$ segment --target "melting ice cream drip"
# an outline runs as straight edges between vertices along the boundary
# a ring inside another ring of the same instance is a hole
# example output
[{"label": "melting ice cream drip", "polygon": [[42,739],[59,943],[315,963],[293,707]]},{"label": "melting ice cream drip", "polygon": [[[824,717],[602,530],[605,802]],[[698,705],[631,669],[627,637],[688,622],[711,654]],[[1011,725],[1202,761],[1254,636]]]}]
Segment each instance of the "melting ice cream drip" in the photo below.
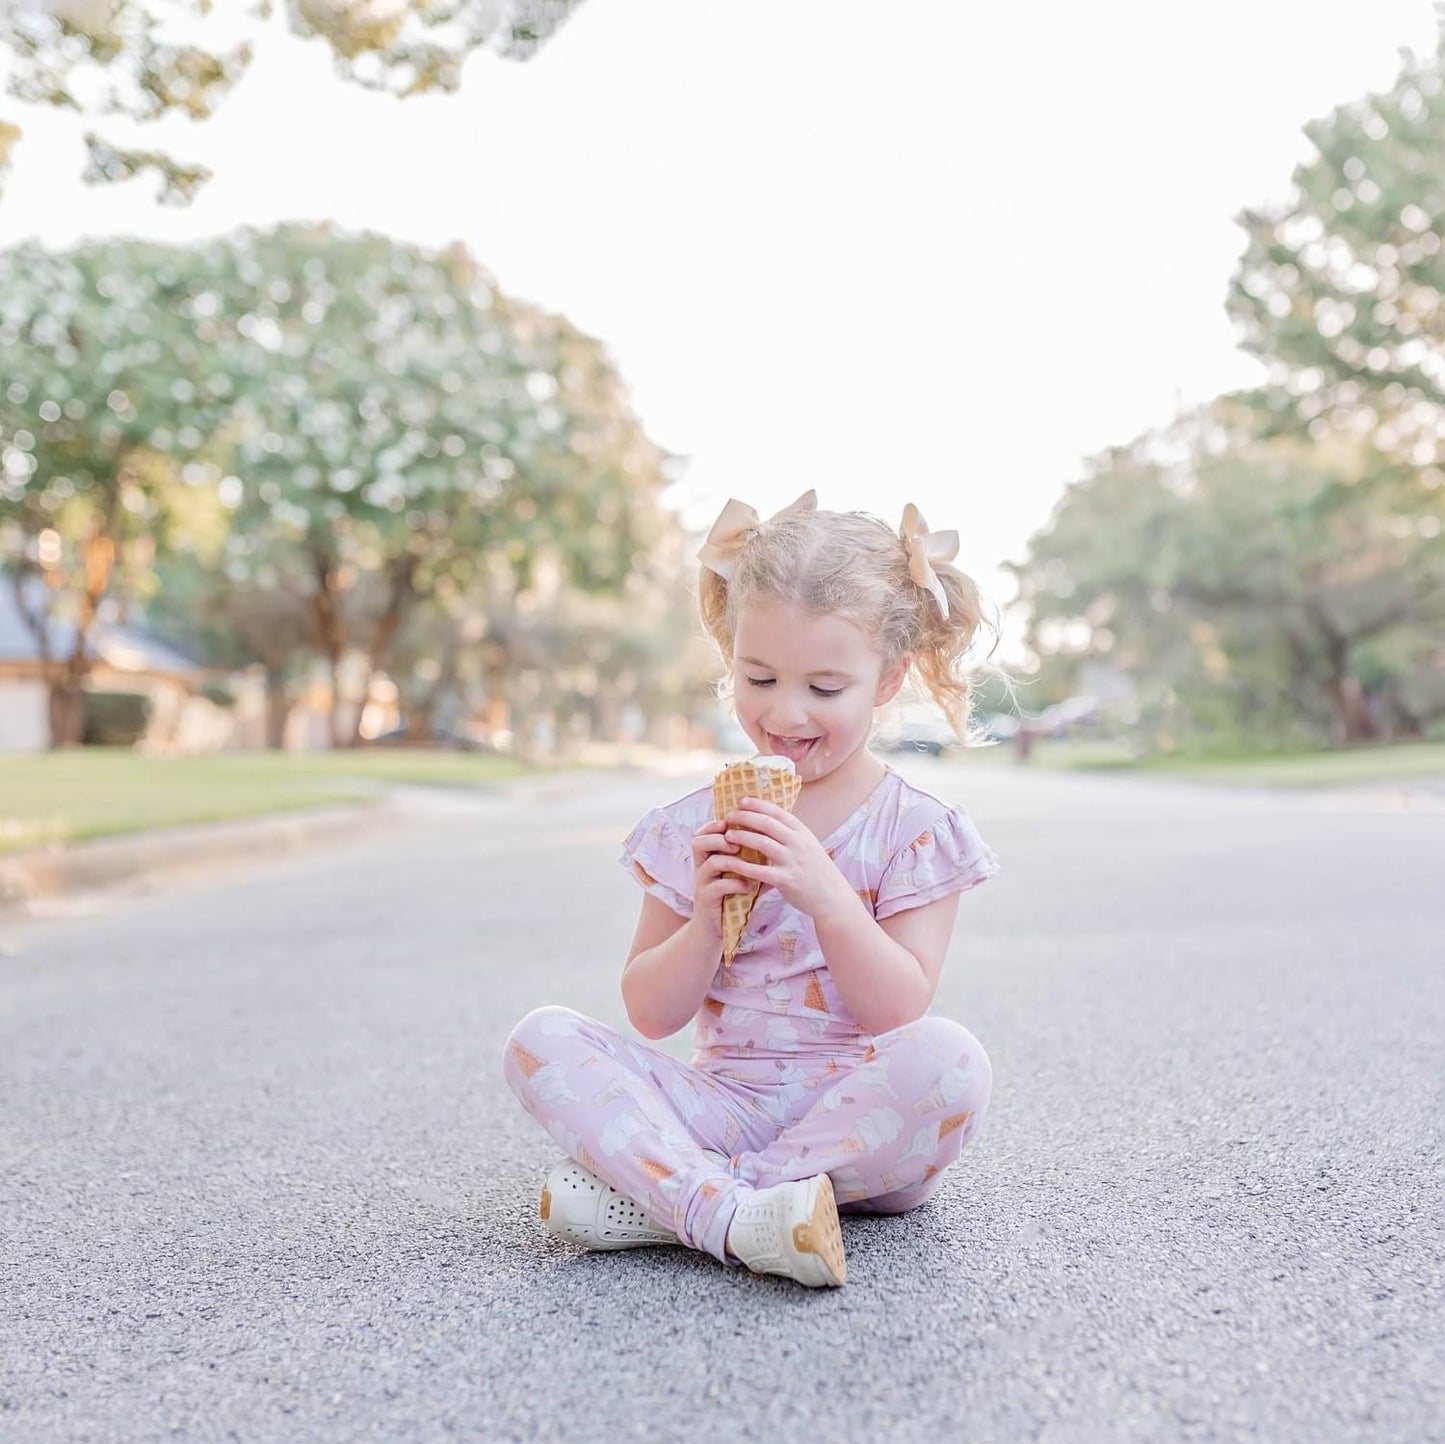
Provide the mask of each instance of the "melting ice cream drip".
[{"label": "melting ice cream drip", "polygon": [[795,773],[795,767],[793,761],[788,757],[777,755],[760,755],[750,758],[751,765],[761,772],[768,772],[779,771],[785,773]]}]

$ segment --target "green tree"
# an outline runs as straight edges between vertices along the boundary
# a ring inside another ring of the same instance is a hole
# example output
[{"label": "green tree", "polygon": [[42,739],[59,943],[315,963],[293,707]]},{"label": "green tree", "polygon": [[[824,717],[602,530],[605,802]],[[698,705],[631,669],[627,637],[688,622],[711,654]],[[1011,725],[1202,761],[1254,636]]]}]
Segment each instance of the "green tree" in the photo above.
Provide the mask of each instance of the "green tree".
[{"label": "green tree", "polygon": [[266,702],[265,745],[276,750],[284,745],[286,724],[314,655],[314,639],[308,611],[308,584],[299,554],[278,545],[257,565],[238,569],[230,576],[219,556],[199,554],[194,547],[182,545],[157,560],[155,585],[145,604],[145,620],[150,630],[177,642],[216,668],[232,671],[259,667],[264,680]]},{"label": "green tree", "polygon": [[155,554],[179,534],[216,537],[225,526],[215,491],[219,473],[207,454],[231,405],[231,379],[212,367],[205,324],[185,303],[198,283],[196,257],[159,246],[124,241],[55,255],[34,244],[0,254],[0,348],[8,359],[0,400],[0,569],[8,573],[43,665],[49,693],[52,745],[79,743],[93,629],[115,581],[121,598],[145,591]]},{"label": "green tree", "polygon": [[1036,652],[1057,662],[1107,659],[1137,678],[1156,745],[1177,746],[1190,735],[1342,743],[1365,739],[1380,725],[1365,703],[1373,693],[1407,733],[1417,731],[1432,704],[1414,695],[1412,663],[1391,665],[1389,659],[1414,658],[1445,623],[1445,567],[1425,554],[1416,533],[1393,526],[1376,493],[1397,486],[1396,467],[1367,444],[1270,434],[1247,403],[1227,398],[1095,459],[1086,478],[1070,487],[1019,571],[1021,594],[1031,608],[1030,641]]},{"label": "green tree", "polygon": [[1268,382],[1249,398],[1279,432],[1303,432],[1320,444],[1336,434],[1368,439],[1370,446],[1401,463],[1375,482],[1374,495],[1396,527],[1410,526],[1426,541],[1440,537],[1445,458],[1445,268],[1441,223],[1445,216],[1445,50],[1423,58],[1408,55],[1391,90],[1357,100],[1304,127],[1316,153],[1294,171],[1292,196],[1284,204],[1247,210],[1239,218],[1248,242],[1229,289],[1228,310],[1240,326],[1244,347],[1268,366]]},{"label": "green tree", "polygon": [[434,598],[415,610],[399,635],[388,667],[409,732],[424,739],[434,725],[454,727],[480,715],[489,732],[508,731],[526,749],[539,729],[552,731],[564,747],[569,739],[618,740],[629,711],[640,719],[644,735],[662,736],[671,718],[709,712],[715,661],[690,608],[677,605],[688,586],[676,563],[685,536],[671,514],[659,513],[663,533],[646,557],[615,589],[587,590],[566,579],[561,558],[550,547],[531,559],[527,586],[503,555],[492,553],[466,593]]},{"label": "green tree", "polygon": [[561,318],[506,296],[459,246],[438,255],[377,236],[343,237],[327,227],[292,226],[237,238],[211,268],[217,292],[205,301],[244,344],[245,366],[230,436],[241,498],[229,562],[244,568],[253,532],[285,533],[306,559],[315,646],[333,670],[334,742],[357,741],[364,697],[341,697],[343,660],[359,652],[368,678],[383,670],[401,625],[422,600],[466,594],[482,558],[496,549],[514,568],[525,589],[534,556],[557,557],[568,585],[591,592],[617,589],[663,525],[657,499],[668,481],[670,459],[641,431],[615,370],[599,345]]},{"label": "green tree", "polygon": [[1246,211],[1240,218],[1248,243],[1229,290],[1229,310],[1240,326],[1245,347],[1267,364],[1267,382],[1247,398],[1275,433],[1306,435],[1317,448],[1350,455],[1348,502],[1336,507],[1331,490],[1321,497],[1334,519],[1351,516],[1360,548],[1340,558],[1340,566],[1387,554],[1399,570],[1391,577],[1365,565],[1373,589],[1354,630],[1332,615],[1320,620],[1335,675],[1384,695],[1403,728],[1418,729],[1439,715],[1445,668],[1438,621],[1445,475],[1445,261],[1441,240],[1445,198],[1445,27],[1434,55],[1406,57],[1391,89],[1356,100],[1305,127],[1316,153],[1295,171],[1293,195],[1282,205]]},{"label": "green tree", "polygon": [[[98,118],[150,122],[172,114],[203,122],[245,76],[258,38],[280,9],[282,22],[293,34],[327,44],[344,79],[402,96],[459,89],[464,60],[482,46],[510,59],[528,59],[560,27],[580,0],[388,0],[384,3],[336,0],[252,0],[244,6],[213,6],[213,0],[34,0],[0,6],[0,55],[8,58],[10,96],[22,104],[60,107]],[[151,169],[161,178],[163,202],[186,205],[210,175],[204,167],[182,162],[163,150],[124,146],[94,130],[84,136],[89,155],[84,179],[94,183],[115,183]],[[12,157],[21,129],[0,119],[0,176]]]},{"label": "green tree", "polygon": [[[555,555],[569,584],[590,591],[617,590],[666,527],[658,502],[671,461],[643,434],[604,350],[561,318],[507,297],[460,247],[437,254],[374,236],[346,237],[322,226],[232,235],[182,250],[123,243],[88,245],[56,257],[33,245],[0,256],[0,337],[16,360],[0,408],[0,536],[12,571],[44,574],[47,611],[81,625],[73,653],[55,663],[53,685],[74,710],[89,662],[83,641],[121,560],[135,573],[123,595],[143,592],[153,560],[180,524],[215,531],[224,577],[240,588],[263,587],[279,553],[302,561],[313,645],[339,678],[343,658],[359,651],[370,673],[384,668],[396,632],[416,602],[444,591],[464,594],[482,556],[499,551],[526,585],[533,556]],[[333,717],[337,742],[355,739],[363,695]],[[56,739],[74,740],[74,726],[65,722]]]}]

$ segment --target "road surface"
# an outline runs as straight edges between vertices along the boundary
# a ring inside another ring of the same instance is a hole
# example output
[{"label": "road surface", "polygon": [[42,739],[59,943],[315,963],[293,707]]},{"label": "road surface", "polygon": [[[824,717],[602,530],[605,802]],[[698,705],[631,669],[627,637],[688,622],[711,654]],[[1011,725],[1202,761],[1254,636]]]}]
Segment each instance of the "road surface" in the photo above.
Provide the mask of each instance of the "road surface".
[{"label": "road surface", "polygon": [[851,1283],[816,1293],[673,1249],[584,1256],[543,1235],[534,1201],[555,1149],[503,1086],[499,1053],[513,1020],[555,1000],[622,1025],[617,977],[641,895],[615,862],[618,840],[647,806],[689,789],[694,778],[607,774],[550,797],[452,799],[426,827],[127,898],[0,923],[0,1433],[5,1441],[681,1440],[1282,1441],[1352,1444],[1445,1439],[1441,1131],[1445,1025],[1445,808],[1389,793],[1258,793],[917,759],[900,765],[918,782],[968,807],[1005,870],[966,898],[935,1010],[962,1019],[988,1047],[997,1081],[987,1122],[932,1204],[901,1219],[845,1219]]}]

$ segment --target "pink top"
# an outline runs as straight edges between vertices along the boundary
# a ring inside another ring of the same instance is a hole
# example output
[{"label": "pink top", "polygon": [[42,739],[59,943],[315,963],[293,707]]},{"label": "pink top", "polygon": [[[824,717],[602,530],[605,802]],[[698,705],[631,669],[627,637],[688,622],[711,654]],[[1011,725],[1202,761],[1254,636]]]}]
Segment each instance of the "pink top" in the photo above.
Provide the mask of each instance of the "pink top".
[{"label": "pink top", "polygon": [[[774,888],[762,889],[732,964],[719,967],[694,1023],[695,1064],[704,1068],[740,1059],[784,1060],[802,1054],[853,1054],[865,1051],[873,1038],[861,1030],[834,987],[810,916],[788,905]],[[822,843],[841,871],[878,920],[976,886],[999,871],[999,863],[962,808],[950,805],[912,785],[890,767],[873,793]],[[712,816],[711,784],[646,813],[624,842],[620,860],[646,890],[684,917],[691,917],[693,876],[691,844],[694,831]]]}]

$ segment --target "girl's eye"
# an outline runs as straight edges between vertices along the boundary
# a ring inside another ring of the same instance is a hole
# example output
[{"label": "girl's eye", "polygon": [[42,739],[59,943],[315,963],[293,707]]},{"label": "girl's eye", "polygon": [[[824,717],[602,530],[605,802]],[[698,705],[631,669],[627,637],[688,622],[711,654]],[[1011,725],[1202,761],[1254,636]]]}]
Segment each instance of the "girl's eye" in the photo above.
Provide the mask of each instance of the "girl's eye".
[{"label": "girl's eye", "polygon": [[[843,688],[829,689],[814,685],[809,689],[817,696],[825,698],[832,698],[840,694]],[[748,684],[761,688],[770,687],[775,684],[776,679],[747,677]]]}]

